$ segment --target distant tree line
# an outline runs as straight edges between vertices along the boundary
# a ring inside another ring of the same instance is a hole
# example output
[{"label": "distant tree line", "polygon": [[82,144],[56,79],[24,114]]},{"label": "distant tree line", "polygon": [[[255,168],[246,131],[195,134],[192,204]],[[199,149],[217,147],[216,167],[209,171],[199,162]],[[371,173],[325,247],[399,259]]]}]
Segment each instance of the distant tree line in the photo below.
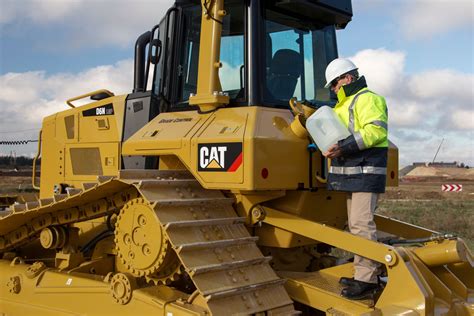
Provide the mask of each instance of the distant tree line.
[{"label": "distant tree line", "polygon": [[[32,166],[33,162],[33,158],[28,157],[24,156],[13,157],[11,156],[0,156],[0,166],[6,167],[9,166],[9,167]],[[41,163],[41,159],[38,159],[37,163],[38,165]]]}]

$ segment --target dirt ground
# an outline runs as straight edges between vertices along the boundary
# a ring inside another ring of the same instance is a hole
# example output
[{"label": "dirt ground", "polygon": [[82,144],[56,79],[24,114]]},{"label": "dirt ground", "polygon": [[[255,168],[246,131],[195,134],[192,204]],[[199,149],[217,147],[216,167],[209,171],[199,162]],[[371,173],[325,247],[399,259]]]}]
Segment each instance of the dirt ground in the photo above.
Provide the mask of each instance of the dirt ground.
[{"label": "dirt ground", "polygon": [[[443,181],[433,179],[433,181],[401,181],[398,187],[387,188],[386,192],[382,197],[382,199],[389,200],[395,200],[399,199],[404,200],[457,200],[455,201],[464,200],[474,200],[474,181],[445,180]],[[462,192],[442,192],[441,188],[443,184],[462,184]]]},{"label": "dirt ground", "polygon": [[[465,180],[461,181],[458,180],[430,181],[426,178],[419,182],[409,179],[409,181],[402,181],[398,187],[387,188],[386,192],[381,198],[379,205],[378,212],[383,215],[389,216],[397,219],[434,230],[443,233],[452,233],[464,239],[471,250],[474,254],[474,181]],[[441,188],[442,184],[462,184],[462,192],[442,192]]]},{"label": "dirt ground", "polygon": [[[430,181],[426,178],[419,182],[415,179],[401,180],[398,187],[388,187],[386,193],[381,196],[381,200],[451,200],[455,201],[466,200],[474,200],[474,180],[441,180],[437,178]],[[0,194],[16,193],[21,192],[32,192],[31,176],[6,176],[0,175]],[[444,184],[461,184],[463,187],[461,192],[442,192],[441,187]]]},{"label": "dirt ground", "polygon": [[[421,178],[406,176],[400,183],[398,187],[389,187],[380,199],[378,213],[440,232],[453,233],[465,239],[470,248],[474,253],[474,180],[457,180],[453,179],[427,176]],[[29,201],[34,193],[31,183],[31,176],[10,176],[0,175],[0,195],[11,194],[26,194]],[[463,184],[463,192],[441,192],[441,184]]]},{"label": "dirt ground", "polygon": [[24,177],[4,176],[0,176],[0,193],[6,194],[7,193],[14,193],[33,190],[32,189],[31,177]]},{"label": "dirt ground", "polygon": [[418,167],[409,172],[404,178],[407,179],[417,177],[441,177],[450,180],[454,179],[461,180],[474,181],[474,169],[470,168],[471,169],[461,168],[443,168],[431,167],[427,166],[425,167]]}]

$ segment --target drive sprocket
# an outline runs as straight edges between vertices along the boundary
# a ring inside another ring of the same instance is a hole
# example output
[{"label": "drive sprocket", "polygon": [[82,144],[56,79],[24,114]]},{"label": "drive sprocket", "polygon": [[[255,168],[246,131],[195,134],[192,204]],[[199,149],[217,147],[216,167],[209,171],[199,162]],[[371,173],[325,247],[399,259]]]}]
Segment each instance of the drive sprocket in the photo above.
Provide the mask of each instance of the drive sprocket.
[{"label": "drive sprocket", "polygon": [[158,283],[165,283],[175,279],[177,274],[181,271],[181,265],[178,258],[172,248],[152,205],[142,198],[137,198],[131,200],[125,204],[117,218],[115,232],[115,240],[118,256],[127,272],[137,277],[145,277],[153,280]]}]

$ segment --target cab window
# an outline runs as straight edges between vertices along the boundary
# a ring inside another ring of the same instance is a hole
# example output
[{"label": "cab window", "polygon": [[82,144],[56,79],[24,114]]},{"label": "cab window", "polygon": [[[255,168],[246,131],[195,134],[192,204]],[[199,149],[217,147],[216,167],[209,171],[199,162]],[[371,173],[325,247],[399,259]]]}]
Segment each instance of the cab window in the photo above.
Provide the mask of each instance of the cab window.
[{"label": "cab window", "polygon": [[[228,3],[225,8],[228,14],[223,19],[220,59],[222,63],[222,67],[219,72],[223,91],[227,92],[231,99],[231,103],[244,98],[244,28],[244,9],[241,1],[234,1],[235,3]],[[199,56],[201,20],[201,8],[198,6],[184,8],[184,38],[182,54],[178,68],[179,76],[178,101],[174,108],[188,108],[188,101],[191,93],[196,93],[197,87]]]},{"label": "cab window", "polygon": [[329,90],[324,88],[325,80],[325,68],[330,61],[337,57],[334,26],[321,26],[315,25],[308,21],[286,15],[270,10],[266,10],[265,19],[265,73],[264,77],[266,81],[263,92],[265,104],[280,107],[287,107],[289,98],[295,97],[300,100],[308,100],[314,103],[329,103],[331,98]]}]

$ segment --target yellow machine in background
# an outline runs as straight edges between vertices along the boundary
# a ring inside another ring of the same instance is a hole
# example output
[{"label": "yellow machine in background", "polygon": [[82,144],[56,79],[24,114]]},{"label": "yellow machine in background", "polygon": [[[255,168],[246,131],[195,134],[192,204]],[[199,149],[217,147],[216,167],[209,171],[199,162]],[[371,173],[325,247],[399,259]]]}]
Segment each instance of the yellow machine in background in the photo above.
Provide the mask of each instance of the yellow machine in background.
[{"label": "yellow machine in background", "polygon": [[[44,118],[41,135],[41,159],[40,200],[12,206],[8,214],[0,219],[0,314],[9,315],[288,315],[325,313],[335,315],[474,315],[474,259],[461,239],[377,215],[376,224],[386,243],[367,240],[345,232],[346,214],[345,193],[326,191],[325,179],[328,164],[319,151],[311,152],[304,123],[315,107],[334,102],[328,90],[324,88],[324,68],[336,56],[335,28],[344,28],[352,18],[351,0],[337,1],[288,0],[270,1],[176,1],[159,25],[139,37],[135,49],[135,81],[133,94],[118,97],[108,90],[99,90],[68,100],[71,109]],[[353,301],[340,297],[339,277],[352,277],[352,264],[344,252],[357,254],[381,263],[386,283],[380,294],[368,300]],[[388,185],[398,185],[398,150],[393,146],[389,150]],[[147,91],[146,84],[151,66],[155,67],[152,88]],[[75,101],[90,97],[92,102],[76,108]]]}]

